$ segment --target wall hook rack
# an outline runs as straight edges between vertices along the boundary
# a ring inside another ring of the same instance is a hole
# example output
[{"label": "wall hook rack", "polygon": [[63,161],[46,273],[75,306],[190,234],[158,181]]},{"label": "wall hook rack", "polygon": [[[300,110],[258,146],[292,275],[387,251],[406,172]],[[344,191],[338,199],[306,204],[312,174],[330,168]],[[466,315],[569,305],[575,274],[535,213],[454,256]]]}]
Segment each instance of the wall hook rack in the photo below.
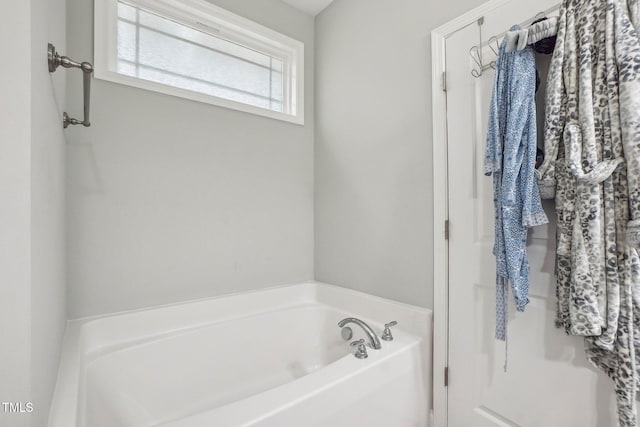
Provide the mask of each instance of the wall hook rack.
[{"label": "wall hook rack", "polygon": [[59,66],[66,68],[77,68],[82,70],[83,74],[83,88],[84,110],[84,117],[82,121],[69,116],[67,112],[63,112],[63,127],[66,128],[70,125],[81,125],[88,127],[91,125],[90,120],[90,100],[91,78],[93,71],[93,65],[88,62],[76,62],[66,56],[60,56],[57,52],[54,45],[50,43],[48,45],[48,69],[50,73],[55,72]]}]

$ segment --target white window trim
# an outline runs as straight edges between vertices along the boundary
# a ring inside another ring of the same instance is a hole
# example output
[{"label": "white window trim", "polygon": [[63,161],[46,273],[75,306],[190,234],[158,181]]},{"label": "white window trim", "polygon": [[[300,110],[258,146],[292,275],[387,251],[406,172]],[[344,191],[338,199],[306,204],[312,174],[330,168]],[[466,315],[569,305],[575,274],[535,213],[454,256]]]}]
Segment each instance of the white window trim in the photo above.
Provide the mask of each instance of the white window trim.
[{"label": "white window trim", "polygon": [[94,0],[94,74],[95,78],[183,98],[281,120],[304,126],[304,44],[296,40],[202,0],[132,0],[136,4],[165,16],[179,19],[205,32],[208,26],[218,30],[213,35],[232,34],[235,40],[246,38],[251,40],[251,45],[257,47],[256,42],[265,41],[264,45],[258,46],[262,51],[279,56],[288,56],[292,59],[283,71],[284,79],[284,105],[292,100],[295,105],[289,107],[290,113],[274,111],[242,103],[117,73],[117,29],[118,15],[117,8],[118,0]]}]

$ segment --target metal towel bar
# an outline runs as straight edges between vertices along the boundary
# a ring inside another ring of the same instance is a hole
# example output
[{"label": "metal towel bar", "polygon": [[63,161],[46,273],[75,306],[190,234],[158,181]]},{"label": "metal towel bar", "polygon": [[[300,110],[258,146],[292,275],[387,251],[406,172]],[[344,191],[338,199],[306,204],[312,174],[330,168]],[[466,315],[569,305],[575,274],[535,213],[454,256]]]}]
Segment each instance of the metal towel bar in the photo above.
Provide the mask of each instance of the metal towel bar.
[{"label": "metal towel bar", "polygon": [[93,67],[91,63],[87,62],[76,62],[66,56],[60,56],[53,45],[49,42],[48,47],[48,68],[49,72],[55,72],[59,66],[66,68],[80,68],[83,72],[83,88],[84,110],[84,118],[82,121],[70,117],[65,111],[63,114],[63,127],[66,128],[70,125],[81,125],[88,127],[91,125],[90,120],[90,101],[91,75],[93,71]]}]

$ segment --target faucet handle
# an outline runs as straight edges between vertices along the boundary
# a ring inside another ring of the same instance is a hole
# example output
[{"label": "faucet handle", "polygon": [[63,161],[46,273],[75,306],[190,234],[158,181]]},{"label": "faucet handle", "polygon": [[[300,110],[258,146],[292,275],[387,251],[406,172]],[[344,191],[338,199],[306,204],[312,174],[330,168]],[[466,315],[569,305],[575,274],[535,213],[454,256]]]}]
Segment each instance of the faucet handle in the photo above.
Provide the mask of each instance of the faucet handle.
[{"label": "faucet handle", "polygon": [[356,347],[357,349],[354,355],[355,357],[360,359],[364,359],[368,357],[367,350],[366,348],[364,339],[359,339],[361,340],[354,341],[350,343],[351,348],[352,347]]},{"label": "faucet handle", "polygon": [[391,332],[390,327],[397,325],[398,321],[392,321],[384,325],[385,329],[384,328],[383,334],[381,338],[386,341],[390,341],[394,339]]}]

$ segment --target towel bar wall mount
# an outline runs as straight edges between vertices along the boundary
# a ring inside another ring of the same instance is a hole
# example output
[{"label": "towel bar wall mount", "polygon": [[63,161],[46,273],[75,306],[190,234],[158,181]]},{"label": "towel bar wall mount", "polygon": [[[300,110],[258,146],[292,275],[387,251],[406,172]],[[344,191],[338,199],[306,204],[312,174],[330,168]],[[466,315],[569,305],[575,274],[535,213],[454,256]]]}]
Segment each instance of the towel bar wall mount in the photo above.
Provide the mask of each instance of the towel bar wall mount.
[{"label": "towel bar wall mount", "polygon": [[77,68],[82,70],[83,74],[83,88],[84,110],[84,119],[81,121],[71,117],[65,111],[63,114],[63,127],[66,128],[70,125],[82,125],[87,128],[91,125],[90,120],[90,98],[91,76],[93,72],[93,67],[91,63],[87,62],[76,62],[66,56],[60,56],[53,45],[49,42],[48,47],[48,69],[51,73],[56,71],[59,66],[66,68]]}]

